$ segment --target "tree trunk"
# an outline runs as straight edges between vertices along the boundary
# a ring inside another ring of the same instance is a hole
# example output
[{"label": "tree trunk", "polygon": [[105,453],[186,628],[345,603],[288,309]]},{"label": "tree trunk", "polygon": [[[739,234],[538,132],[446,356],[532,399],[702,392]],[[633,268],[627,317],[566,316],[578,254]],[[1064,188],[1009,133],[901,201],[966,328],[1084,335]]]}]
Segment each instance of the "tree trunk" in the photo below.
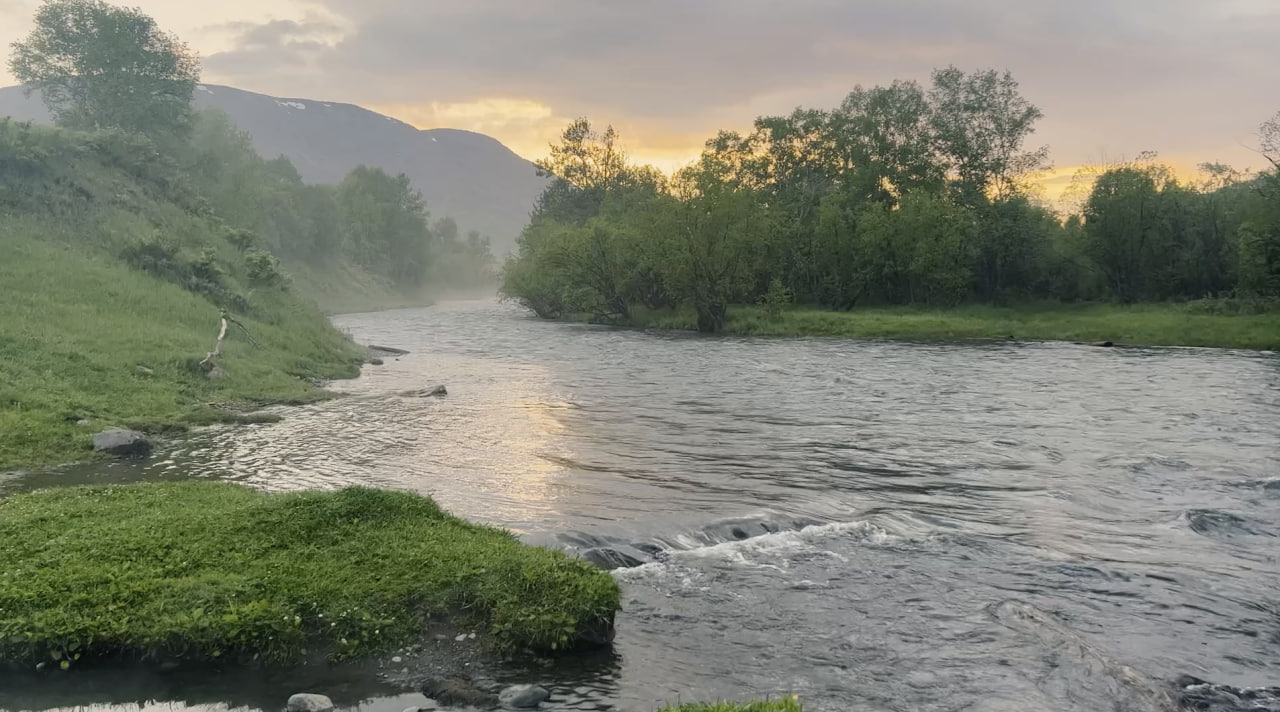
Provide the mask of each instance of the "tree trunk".
[{"label": "tree trunk", "polygon": [[697,327],[699,332],[708,333],[719,333],[725,325],[727,306],[720,302],[700,303],[696,308],[697,314]]}]

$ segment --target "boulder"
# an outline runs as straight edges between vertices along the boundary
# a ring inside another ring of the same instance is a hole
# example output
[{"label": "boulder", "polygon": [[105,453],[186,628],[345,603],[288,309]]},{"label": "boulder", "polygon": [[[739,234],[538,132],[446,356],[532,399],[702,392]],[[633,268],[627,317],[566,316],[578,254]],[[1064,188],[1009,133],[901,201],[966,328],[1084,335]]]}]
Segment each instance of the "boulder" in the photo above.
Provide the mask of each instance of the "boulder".
[{"label": "boulder", "polygon": [[449,707],[461,706],[466,707],[491,707],[497,700],[493,695],[483,692],[469,679],[459,677],[437,680],[432,680],[425,683],[422,688],[422,693],[442,706]]},{"label": "boulder", "polygon": [[368,359],[367,363],[371,365],[377,366],[381,366],[385,364],[384,360],[380,358],[372,357]]},{"label": "boulder", "polygon": [[580,554],[582,559],[605,571],[638,567],[646,563],[637,558],[617,550],[608,548],[593,548],[584,551]]},{"label": "boulder", "polygon": [[112,429],[94,435],[93,442],[95,451],[101,452],[120,457],[146,457],[151,453],[152,445],[144,434],[136,431],[119,429]]},{"label": "boulder", "polygon": [[227,376],[227,372],[222,368],[220,366],[214,365],[212,369],[208,372],[207,377],[211,380],[224,380]]},{"label": "boulder", "polygon": [[335,708],[331,699],[323,695],[307,693],[300,693],[290,697],[287,703],[287,712],[332,712]]},{"label": "boulder", "polygon": [[499,696],[500,705],[508,709],[535,709],[550,697],[550,693],[542,687],[531,685],[515,685],[502,690]]}]

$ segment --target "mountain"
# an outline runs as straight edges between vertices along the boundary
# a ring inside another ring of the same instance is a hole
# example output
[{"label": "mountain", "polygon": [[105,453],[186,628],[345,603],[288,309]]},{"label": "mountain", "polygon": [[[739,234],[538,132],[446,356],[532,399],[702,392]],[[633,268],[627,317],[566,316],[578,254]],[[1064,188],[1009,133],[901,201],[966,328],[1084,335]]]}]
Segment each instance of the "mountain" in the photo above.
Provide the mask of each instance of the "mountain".
[{"label": "mountain", "polygon": [[[433,217],[454,217],[463,233],[473,229],[492,237],[494,252],[500,257],[512,248],[547,180],[537,176],[536,167],[493,138],[473,132],[450,129],[420,130],[403,122],[350,104],[291,98],[278,98],[217,85],[201,85],[196,93],[197,107],[217,109],[227,114],[240,129],[250,135],[258,152],[266,158],[284,155],[293,162],[306,182],[335,184],[358,165],[376,166],[394,174],[405,173],[421,192]],[[0,116],[46,123],[50,115],[37,95],[26,97],[20,87],[0,89]]]}]

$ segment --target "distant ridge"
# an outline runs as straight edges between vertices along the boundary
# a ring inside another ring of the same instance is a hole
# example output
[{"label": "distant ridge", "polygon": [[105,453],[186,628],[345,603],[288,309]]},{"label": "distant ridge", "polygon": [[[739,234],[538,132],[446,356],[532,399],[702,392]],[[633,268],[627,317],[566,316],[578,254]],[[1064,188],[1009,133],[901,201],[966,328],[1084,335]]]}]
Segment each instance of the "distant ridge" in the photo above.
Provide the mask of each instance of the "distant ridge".
[{"label": "distant ridge", "polygon": [[[493,238],[494,252],[500,257],[512,248],[547,180],[537,175],[535,166],[492,138],[478,133],[452,129],[420,130],[402,121],[350,104],[298,98],[279,98],[207,83],[198,88],[195,101],[200,108],[214,108],[226,113],[240,129],[250,135],[257,150],[266,158],[284,155],[293,162],[306,182],[336,183],[358,165],[376,166],[393,173],[406,173],[424,197],[433,217],[452,216],[464,232],[475,229]],[[0,88],[0,116],[46,123],[50,116],[38,96],[26,97],[21,87]]]}]

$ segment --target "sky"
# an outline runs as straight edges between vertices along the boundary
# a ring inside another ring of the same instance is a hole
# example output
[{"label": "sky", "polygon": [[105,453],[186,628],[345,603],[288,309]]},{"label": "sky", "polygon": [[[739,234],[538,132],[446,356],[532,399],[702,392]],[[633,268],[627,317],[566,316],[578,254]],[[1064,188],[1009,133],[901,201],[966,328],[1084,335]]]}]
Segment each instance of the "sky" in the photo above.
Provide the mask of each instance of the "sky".
[{"label": "sky", "polygon": [[[705,140],[721,129],[747,130],[756,116],[788,113],[797,106],[832,108],[853,88],[909,79],[925,82],[936,67],[1008,69],[1045,115],[1032,141],[1050,147],[1055,169],[1045,178],[1051,193],[1061,189],[1081,165],[1120,162],[1150,150],[1184,171],[1206,160],[1258,168],[1256,127],[1280,110],[1280,0],[571,0],[129,0],[190,44],[203,58],[204,81],[280,96],[355,103],[425,128],[460,128],[491,134],[525,157],[539,158],[571,118],[582,116],[617,127],[632,158],[669,171],[695,158]],[[0,44],[7,45],[29,31],[35,0],[0,0]],[[14,83],[6,68],[0,68],[0,84]]]}]

